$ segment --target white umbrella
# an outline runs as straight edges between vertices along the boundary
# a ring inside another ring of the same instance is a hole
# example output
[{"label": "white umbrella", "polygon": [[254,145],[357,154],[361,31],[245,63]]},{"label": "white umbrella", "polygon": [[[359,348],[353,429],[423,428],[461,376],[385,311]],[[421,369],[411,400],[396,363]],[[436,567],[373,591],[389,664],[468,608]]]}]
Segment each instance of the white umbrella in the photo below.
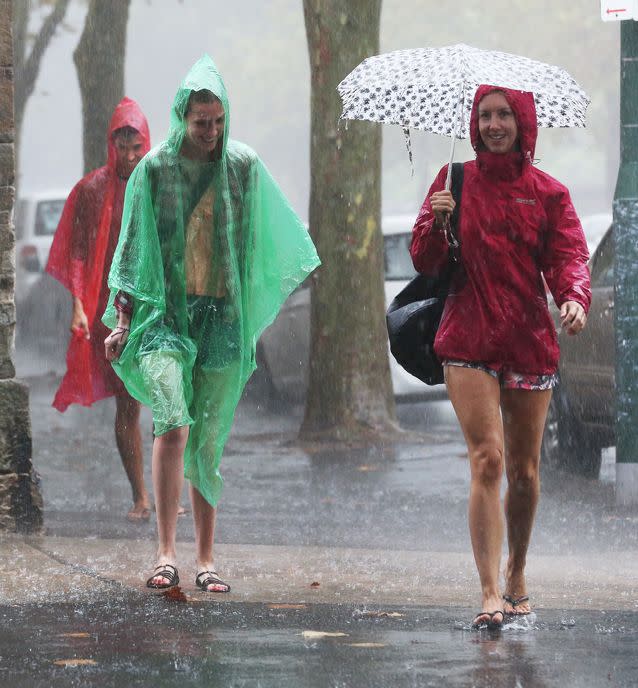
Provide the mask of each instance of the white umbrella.
[{"label": "white umbrella", "polygon": [[460,44],[451,46],[396,51],[364,59],[337,87],[343,103],[342,119],[356,119],[400,125],[404,130],[409,151],[409,129],[413,128],[452,137],[451,164],[456,138],[468,138],[470,114],[476,89],[481,83],[533,93],[536,107],[538,127],[584,127],[589,98],[575,80],[563,69],[524,57],[502,52],[483,50]]}]

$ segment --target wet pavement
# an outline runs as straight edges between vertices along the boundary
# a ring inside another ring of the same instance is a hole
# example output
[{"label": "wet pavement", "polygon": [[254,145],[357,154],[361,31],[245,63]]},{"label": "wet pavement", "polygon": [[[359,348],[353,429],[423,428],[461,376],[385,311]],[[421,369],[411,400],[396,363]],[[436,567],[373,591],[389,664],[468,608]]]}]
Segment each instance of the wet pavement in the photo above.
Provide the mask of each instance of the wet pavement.
[{"label": "wet pavement", "polygon": [[197,600],[181,603],[154,596],[119,593],[106,603],[23,606],[2,610],[4,633],[2,675],[11,677],[11,686],[206,686],[211,687],[270,686],[346,687],[357,686],[481,686],[499,688],[566,686],[634,686],[638,673],[636,616],[628,614],[578,613],[578,622],[553,611],[543,613],[541,622],[508,627],[500,633],[466,631],[463,612],[419,607],[363,607],[350,605],[202,604]]},{"label": "wet pavement", "polygon": [[[220,574],[233,585],[230,595],[207,595],[195,589],[191,518],[180,516],[178,553],[183,599],[173,600],[143,588],[155,547],[155,523],[129,524],[124,518],[131,496],[114,444],[112,399],[90,409],[72,408],[61,416],[49,406],[59,378],[49,373],[47,360],[18,358],[18,370],[30,381],[35,464],[40,474],[46,509],[43,535],[0,537],[0,677],[9,686],[320,686],[344,688],[363,686],[638,686],[638,513],[615,508],[612,453],[607,452],[600,482],[544,473],[542,497],[528,564],[529,584],[536,614],[497,633],[468,631],[467,624],[477,610],[478,586],[465,522],[469,472],[463,441],[447,402],[401,406],[399,418],[408,432],[403,440],[380,447],[299,445],[296,439],[301,409],[267,404],[254,388],[242,402],[222,466],[226,484],[219,511],[216,556]],[[143,414],[146,457],[150,457],[151,421]]]}]

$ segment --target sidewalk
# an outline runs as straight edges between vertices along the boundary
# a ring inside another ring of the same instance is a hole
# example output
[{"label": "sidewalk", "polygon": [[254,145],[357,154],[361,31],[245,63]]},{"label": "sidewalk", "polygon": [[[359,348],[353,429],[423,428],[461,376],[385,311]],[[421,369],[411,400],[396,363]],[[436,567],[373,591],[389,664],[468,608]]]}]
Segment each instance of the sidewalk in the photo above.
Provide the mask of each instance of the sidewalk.
[{"label": "sidewalk", "polygon": [[[422,440],[381,447],[341,449],[297,446],[295,439],[300,410],[287,409],[279,414],[250,398],[241,403],[222,466],[226,483],[218,518],[216,560],[220,574],[233,586],[230,595],[204,595],[195,589],[191,515],[180,517],[178,529],[181,587],[202,601],[434,605],[471,609],[477,604],[478,587],[465,518],[469,473],[462,438],[445,403],[402,409],[404,423],[423,430]],[[95,598],[115,589],[142,592],[154,558],[155,524],[128,524],[123,517],[129,505],[128,486],[112,440],[112,405],[107,401],[93,409],[72,408],[63,416],[49,407],[57,381],[55,375],[30,378],[35,464],[41,475],[45,505],[45,534],[37,537],[3,536],[0,541],[4,553],[0,565],[0,604],[41,603]],[[638,514],[615,510],[612,483],[546,476],[528,564],[529,585],[535,607],[550,609],[601,609],[638,610]],[[150,452],[150,417],[144,419],[146,457]]]},{"label": "sidewalk", "polygon": [[[181,590],[201,603],[238,602],[261,603],[386,605],[447,607],[458,610],[475,607],[477,603],[477,584],[472,556],[468,553],[397,551],[344,548],[225,544],[217,545],[216,555],[223,577],[231,583],[232,591],[226,595],[205,595],[194,586],[194,572],[192,543],[179,543]],[[124,590],[154,595],[143,586],[155,548],[152,540],[115,540],[60,537],[33,537],[5,536],[0,539],[4,561],[0,572],[3,582],[0,598],[0,605],[33,604],[90,601]],[[563,557],[537,555],[530,557],[528,572],[535,608],[561,610],[583,609],[613,611],[638,611],[638,575],[635,552],[615,554],[612,561],[588,555]]]}]

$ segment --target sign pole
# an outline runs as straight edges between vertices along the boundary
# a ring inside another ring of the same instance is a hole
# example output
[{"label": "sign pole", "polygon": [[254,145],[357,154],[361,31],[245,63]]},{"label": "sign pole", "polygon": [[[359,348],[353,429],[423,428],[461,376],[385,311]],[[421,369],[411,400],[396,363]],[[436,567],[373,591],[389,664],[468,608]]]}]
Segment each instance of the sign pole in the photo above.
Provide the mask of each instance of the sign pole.
[{"label": "sign pole", "polygon": [[638,505],[638,499],[638,21],[621,21],[621,56],[620,65],[621,77],[620,100],[620,164],[613,204],[615,265],[615,341],[616,361],[615,365],[616,397],[616,503],[621,506]]}]

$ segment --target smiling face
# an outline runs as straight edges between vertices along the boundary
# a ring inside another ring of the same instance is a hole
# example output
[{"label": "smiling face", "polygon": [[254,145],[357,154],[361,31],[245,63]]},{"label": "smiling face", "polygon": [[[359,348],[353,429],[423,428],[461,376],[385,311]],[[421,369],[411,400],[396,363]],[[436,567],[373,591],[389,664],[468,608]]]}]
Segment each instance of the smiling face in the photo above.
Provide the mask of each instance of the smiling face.
[{"label": "smiling face", "polygon": [[478,108],[478,120],[480,137],[487,150],[493,153],[507,153],[515,149],[518,144],[518,130],[516,118],[504,94],[497,91],[487,94],[480,102]]},{"label": "smiling face", "polygon": [[115,131],[113,137],[116,153],[116,170],[118,175],[124,179],[128,179],[136,166],[144,154],[144,144],[142,136],[134,129],[126,127]]},{"label": "smiling face", "polygon": [[186,132],[181,151],[185,157],[196,160],[210,160],[217,145],[223,138],[225,123],[225,114],[223,106],[218,99],[211,102],[192,102],[185,117],[186,127]]}]

